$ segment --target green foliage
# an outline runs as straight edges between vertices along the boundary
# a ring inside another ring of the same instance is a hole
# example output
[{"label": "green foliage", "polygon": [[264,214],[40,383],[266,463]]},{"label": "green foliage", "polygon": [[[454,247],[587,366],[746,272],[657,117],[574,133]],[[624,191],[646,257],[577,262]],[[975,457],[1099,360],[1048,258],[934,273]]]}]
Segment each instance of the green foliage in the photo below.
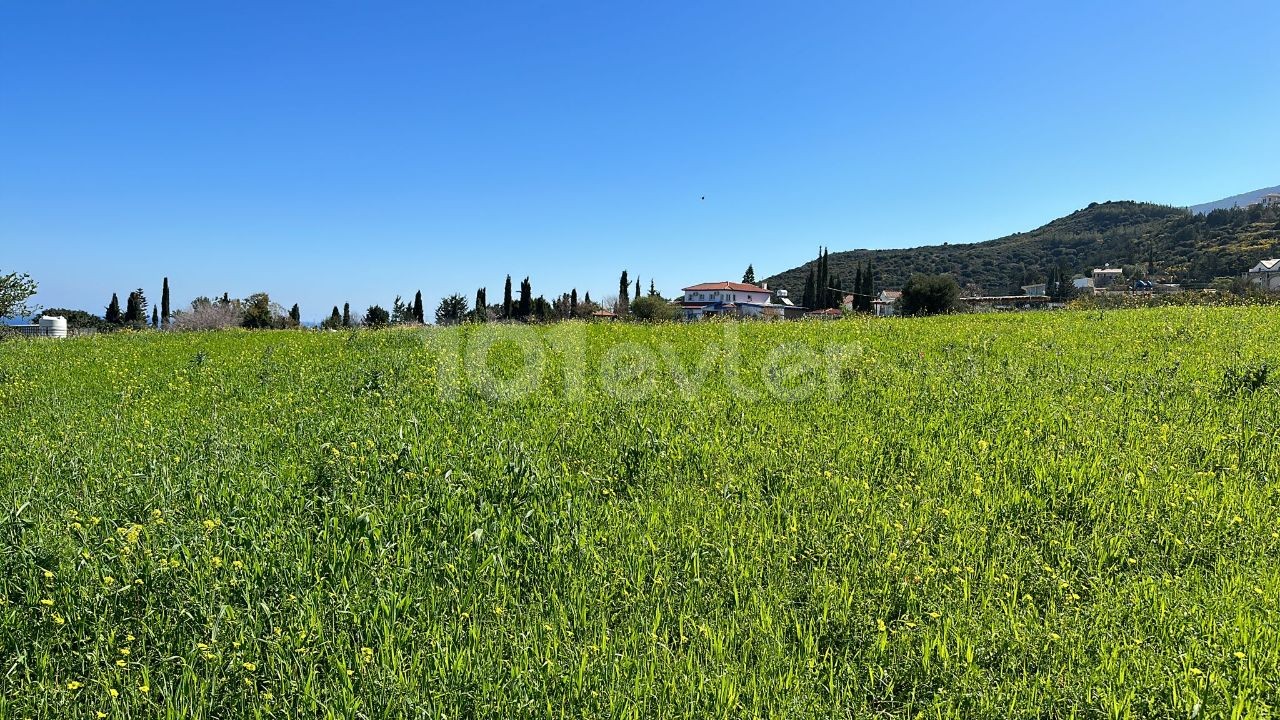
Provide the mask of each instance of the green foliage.
[{"label": "green foliage", "polygon": [[743,276],[742,281],[743,283],[748,284],[755,285],[757,282],[753,265],[749,264]]},{"label": "green foliage", "polygon": [[251,329],[269,329],[278,327],[277,314],[273,311],[273,307],[268,294],[263,292],[250,295],[242,304],[242,316],[241,323],[243,327]]},{"label": "green foliage", "polygon": [[166,276],[163,280],[160,318],[162,325],[166,330],[169,327],[171,319],[170,289],[169,284],[169,280]]},{"label": "green foliage", "polygon": [[123,324],[123,318],[117,294],[113,293],[111,300],[105,310],[104,317],[106,322],[114,326],[118,326]]},{"label": "green foliage", "polygon": [[368,327],[373,328],[381,328],[390,324],[390,313],[379,305],[374,304],[367,309],[363,319],[363,324]]},{"label": "green foliage", "polygon": [[682,315],[681,311],[670,303],[658,296],[644,296],[633,301],[630,306],[631,315],[637,320],[650,322],[671,321],[679,319]]},{"label": "green foliage", "polygon": [[135,328],[140,328],[146,325],[148,302],[143,290],[140,288],[128,294],[126,305],[126,309],[122,319],[122,322]]},{"label": "green foliage", "polygon": [[11,272],[6,274],[0,274],[0,318],[21,317],[31,314],[35,311],[28,303],[29,299],[37,293],[38,285],[28,274]]},{"label": "green foliage", "polygon": [[916,275],[911,278],[903,288],[902,295],[897,304],[904,315],[928,315],[946,313],[954,311],[959,295],[959,289],[955,279],[947,275]]},{"label": "green foliage", "polygon": [[[1044,280],[1051,268],[1059,268],[1066,281],[1106,264],[1145,267],[1150,262],[1156,274],[1180,283],[1207,284],[1217,277],[1241,274],[1261,259],[1280,256],[1280,207],[1221,210],[1198,216],[1179,208],[1128,201],[1097,203],[1037,229],[990,241],[887,250],[854,250],[829,255],[829,272],[849,278],[863,262],[874,261],[880,288],[900,289],[913,274],[951,274],[969,294],[1017,294],[1030,277]],[[767,278],[771,288],[799,289],[805,287],[807,271],[817,268],[820,259]]]},{"label": "green foliage", "polygon": [[321,329],[334,330],[342,328],[344,324],[342,315],[337,306],[334,306],[330,316],[321,323]]},{"label": "green foliage", "polygon": [[467,298],[460,294],[453,294],[441,299],[435,312],[435,322],[439,325],[451,325],[461,323],[466,317],[468,313],[468,305]]}]

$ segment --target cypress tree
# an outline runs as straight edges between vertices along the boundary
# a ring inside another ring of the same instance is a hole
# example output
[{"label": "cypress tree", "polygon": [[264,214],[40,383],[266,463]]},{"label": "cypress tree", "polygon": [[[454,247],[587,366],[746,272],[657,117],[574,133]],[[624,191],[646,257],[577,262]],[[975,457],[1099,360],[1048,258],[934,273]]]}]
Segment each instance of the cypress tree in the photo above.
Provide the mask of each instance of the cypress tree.
[{"label": "cypress tree", "polygon": [[806,280],[801,303],[803,307],[810,310],[815,309],[815,273],[812,266],[807,273]]},{"label": "cypress tree", "polygon": [[161,304],[161,320],[164,328],[168,329],[170,322],[171,314],[169,281],[166,276],[163,280]]},{"label": "cypress tree", "polygon": [[289,316],[295,325],[301,325],[300,307],[296,302],[292,307],[290,311]]},{"label": "cypress tree", "polygon": [[861,311],[863,306],[863,299],[862,295],[863,289],[863,276],[862,267],[858,266],[856,272],[853,289],[854,295],[852,306],[853,310]]},{"label": "cypress tree", "polygon": [[225,291],[220,301],[223,306],[231,305],[230,304],[229,294]]},{"label": "cypress tree", "polygon": [[342,324],[342,317],[337,305],[333,306],[333,307],[328,326],[332,328],[336,328]]},{"label": "cypress tree", "polygon": [[864,285],[861,291],[863,295],[863,305],[864,311],[871,311],[872,307],[872,303],[875,296],[872,263],[868,259],[865,271],[863,274],[863,281]]},{"label": "cypress tree", "polygon": [[420,324],[425,324],[424,310],[421,291],[416,291],[413,307],[414,320]]},{"label": "cypress tree", "polygon": [[518,314],[521,319],[527,319],[532,312],[532,307],[533,299],[531,293],[531,284],[528,276],[521,282],[519,299],[518,304]]},{"label": "cypress tree", "polygon": [[570,295],[570,310],[569,312],[570,318],[576,317],[577,313],[578,297],[576,288],[573,288]]},{"label": "cypress tree", "polygon": [[634,299],[638,300],[641,296],[641,282],[638,277],[635,284],[635,290]]},{"label": "cypress tree", "polygon": [[104,318],[107,322],[118,325],[122,323],[122,317],[117,293],[113,293],[112,298],[104,313]]},{"label": "cypress tree", "polygon": [[352,319],[351,319],[349,303],[344,303],[343,308],[342,319],[342,323],[343,327],[351,327],[352,323]]},{"label": "cypress tree", "polygon": [[157,307],[153,306],[152,311],[151,326],[154,330],[159,328],[159,313]]},{"label": "cypress tree", "polygon": [[623,270],[620,277],[619,283],[618,306],[615,310],[620,317],[627,314],[629,306],[628,296],[629,296],[630,285],[627,271]]},{"label": "cypress tree", "polygon": [[505,282],[503,306],[503,319],[511,319],[513,311],[512,284],[510,275],[508,274]]},{"label": "cypress tree", "polygon": [[584,296],[584,304],[588,305],[588,306],[592,303],[590,296],[589,291],[587,291]]},{"label": "cypress tree", "polygon": [[477,320],[484,323],[488,318],[487,289],[483,287],[477,289],[475,297],[474,313]]}]

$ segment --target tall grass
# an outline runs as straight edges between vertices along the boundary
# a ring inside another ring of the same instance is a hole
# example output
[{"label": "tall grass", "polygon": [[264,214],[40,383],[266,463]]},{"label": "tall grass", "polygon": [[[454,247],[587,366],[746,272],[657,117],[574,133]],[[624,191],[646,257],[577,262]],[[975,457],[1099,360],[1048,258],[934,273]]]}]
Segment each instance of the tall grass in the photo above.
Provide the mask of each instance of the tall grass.
[{"label": "tall grass", "polygon": [[[1258,369],[1277,366],[1276,313],[1267,308],[1177,308],[764,325],[570,325],[497,340],[477,362],[466,358],[487,330],[468,328],[421,332],[145,334],[0,345],[0,717],[396,717],[948,717],[1269,717],[1280,698],[1280,466],[1277,381]],[[539,363],[525,365],[520,343],[544,344]],[[509,382],[532,368],[530,383]]]}]

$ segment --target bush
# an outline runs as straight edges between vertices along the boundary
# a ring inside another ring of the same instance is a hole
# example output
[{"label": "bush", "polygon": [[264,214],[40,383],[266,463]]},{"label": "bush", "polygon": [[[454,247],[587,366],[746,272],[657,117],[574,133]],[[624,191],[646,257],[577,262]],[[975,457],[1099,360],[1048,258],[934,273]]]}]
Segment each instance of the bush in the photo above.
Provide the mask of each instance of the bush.
[{"label": "bush", "polygon": [[902,295],[898,303],[904,315],[931,315],[951,312],[955,309],[959,295],[959,286],[951,275],[914,275],[902,289]]},{"label": "bush", "polygon": [[645,296],[632,301],[630,305],[630,312],[636,319],[649,322],[672,321],[680,318],[680,312],[668,302],[659,296]]}]

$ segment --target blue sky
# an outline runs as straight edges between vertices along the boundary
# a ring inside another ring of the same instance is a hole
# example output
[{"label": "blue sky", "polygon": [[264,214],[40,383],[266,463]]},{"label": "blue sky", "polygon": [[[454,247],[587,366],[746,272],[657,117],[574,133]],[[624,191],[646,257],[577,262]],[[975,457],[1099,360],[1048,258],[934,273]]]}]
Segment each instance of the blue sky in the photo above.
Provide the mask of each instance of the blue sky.
[{"label": "blue sky", "polygon": [[201,294],[264,291],[316,320],[345,300],[357,309],[421,289],[430,307],[442,295],[486,286],[495,300],[508,273],[549,297],[574,287],[598,297],[614,292],[622,268],[669,293],[694,282],[738,278],[750,262],[762,277],[808,260],[820,244],[835,250],[976,241],[1031,228],[1098,200],[1138,199],[1188,205],[1280,183],[1280,93],[1275,92],[1280,8],[1275,3],[1095,2],[1058,3],[646,2],[128,2],[0,2],[0,270],[30,271],[41,283],[40,304],[101,310],[112,294],[142,286],[154,301],[163,276],[170,276],[176,307]]}]

